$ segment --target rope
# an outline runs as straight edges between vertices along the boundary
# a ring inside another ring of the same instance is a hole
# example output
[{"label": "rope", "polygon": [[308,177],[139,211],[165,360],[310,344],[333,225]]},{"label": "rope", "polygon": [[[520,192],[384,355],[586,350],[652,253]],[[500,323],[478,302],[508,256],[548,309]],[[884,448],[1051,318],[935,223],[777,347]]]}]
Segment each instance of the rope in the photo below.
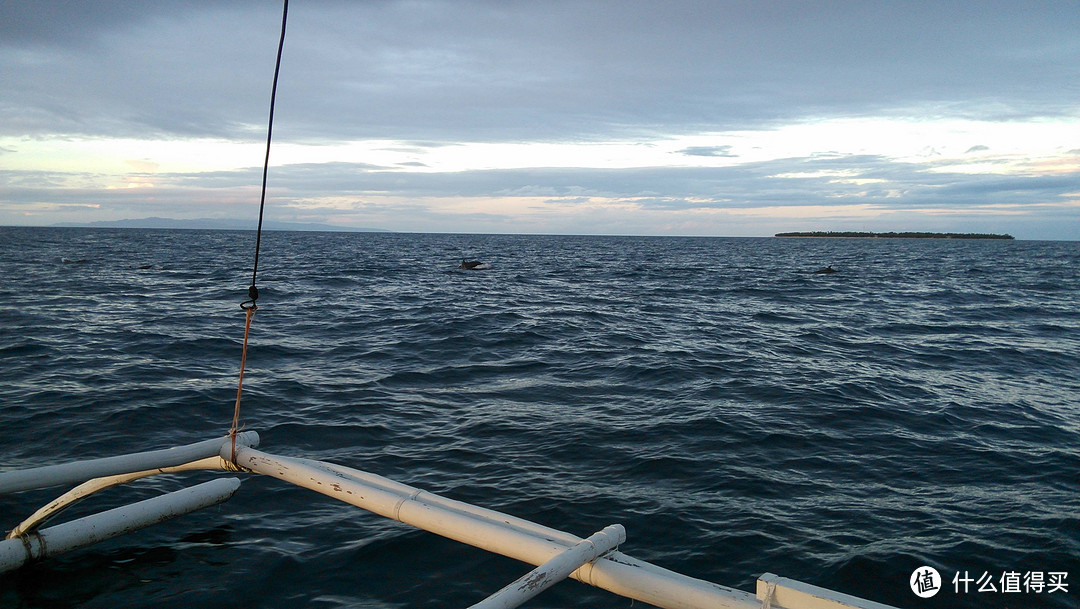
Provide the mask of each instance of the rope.
[{"label": "rope", "polygon": [[272,137],[272,131],[278,81],[285,37],[288,8],[288,0],[284,0],[281,30],[276,60],[269,111],[269,119],[267,133],[266,153],[265,153],[258,225],[251,286],[249,288],[249,296],[252,306],[258,297],[256,282],[264,212],[266,197],[268,169]]},{"label": "rope", "polygon": [[775,590],[777,585],[775,581],[768,583],[766,588],[765,597],[762,601],[762,609],[771,609],[772,607],[773,598],[775,594]]},{"label": "rope", "polygon": [[281,29],[276,58],[270,104],[260,203],[252,277],[248,292],[248,299],[240,304],[241,308],[245,310],[246,317],[237,393],[231,429],[229,433],[231,441],[231,460],[235,465],[236,457],[236,435],[238,430],[243,378],[246,362],[248,340],[252,317],[257,309],[256,302],[259,295],[256,283],[267,187],[267,181],[277,87],[285,38],[288,9],[288,0],[283,0],[283,7]]},{"label": "rope", "polygon": [[243,378],[246,362],[247,349],[249,333],[252,319],[257,308],[253,303],[251,306],[245,308],[246,314],[246,318],[244,336],[237,393],[232,424],[229,434],[231,441],[231,462],[235,463],[236,459],[236,435],[238,431]]}]

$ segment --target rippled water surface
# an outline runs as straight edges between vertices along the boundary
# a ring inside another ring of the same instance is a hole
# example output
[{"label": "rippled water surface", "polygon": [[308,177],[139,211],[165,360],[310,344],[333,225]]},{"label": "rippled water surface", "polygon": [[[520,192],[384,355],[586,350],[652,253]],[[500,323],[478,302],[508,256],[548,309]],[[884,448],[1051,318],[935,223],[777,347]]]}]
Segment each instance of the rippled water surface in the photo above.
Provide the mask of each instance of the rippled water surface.
[{"label": "rippled water surface", "polygon": [[[242,413],[246,427],[261,432],[263,450],[337,462],[584,536],[614,522],[626,525],[628,554],[703,579],[751,591],[759,574],[771,572],[902,607],[1077,607],[1080,577],[1080,242],[582,237],[279,232],[264,234]],[[225,434],[231,421],[254,239],[251,232],[0,228],[0,469],[167,447]],[[89,607],[467,607],[529,569],[274,480],[247,476],[237,496],[220,506],[0,577],[0,608]],[[954,573],[1068,572],[1069,592],[1011,594],[944,591],[931,600],[914,597],[907,580],[919,565],[935,566],[950,581]],[[527,607],[631,607],[630,600],[566,581]],[[152,478],[79,505],[81,514],[213,477],[210,473]],[[8,529],[60,490],[0,496],[0,525]],[[487,262],[486,271],[456,271],[463,256]],[[837,274],[812,274],[828,264]]]}]

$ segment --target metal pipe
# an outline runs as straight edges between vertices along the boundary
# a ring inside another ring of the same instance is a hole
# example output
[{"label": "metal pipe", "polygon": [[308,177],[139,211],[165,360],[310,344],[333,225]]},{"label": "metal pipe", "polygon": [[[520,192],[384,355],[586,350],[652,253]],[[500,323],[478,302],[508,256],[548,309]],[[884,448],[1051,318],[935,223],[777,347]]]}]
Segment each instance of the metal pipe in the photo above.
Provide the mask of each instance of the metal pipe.
[{"label": "metal pipe", "polygon": [[196,510],[223,502],[233,495],[240,485],[239,478],[224,478],[214,480],[177,491],[68,522],[17,538],[0,541],[0,572],[13,570],[32,560],[53,556],[66,551],[82,547],[149,526]]},{"label": "metal pipe", "polygon": [[614,549],[626,539],[625,529],[619,524],[609,526],[554,557],[482,601],[471,606],[470,609],[514,609],[553,585],[567,578],[571,573],[587,563],[593,562],[603,554]]},{"label": "metal pipe", "polygon": [[[269,475],[445,537],[535,565],[541,564],[582,540],[574,536],[534,524],[531,531],[517,526],[517,518],[471,505],[469,510],[457,509],[454,502],[372,474],[322,462],[270,455],[254,449],[237,447],[236,465],[254,472]],[[570,576],[583,582],[666,609],[760,609],[760,603],[749,593],[689,577],[634,559],[619,552],[614,552],[574,571]]]},{"label": "metal pipe", "polygon": [[[0,473],[0,494],[4,494],[65,484],[77,484],[91,479],[151,469],[176,466],[219,454],[222,443],[231,443],[229,438],[225,437],[167,449],[123,455]],[[258,432],[250,431],[237,434],[237,445],[258,446],[259,440]]]}]

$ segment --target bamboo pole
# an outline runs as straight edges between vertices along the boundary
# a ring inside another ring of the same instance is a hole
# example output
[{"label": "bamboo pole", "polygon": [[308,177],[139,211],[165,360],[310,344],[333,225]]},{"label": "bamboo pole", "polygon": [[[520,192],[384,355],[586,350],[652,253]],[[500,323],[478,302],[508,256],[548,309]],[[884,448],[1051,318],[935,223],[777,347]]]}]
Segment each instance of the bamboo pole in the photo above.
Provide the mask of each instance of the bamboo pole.
[{"label": "bamboo pole", "polygon": [[603,554],[614,549],[626,539],[625,529],[619,524],[609,526],[554,557],[480,602],[473,605],[469,609],[514,609],[555,584],[567,578],[571,573],[587,563],[593,562]]},{"label": "bamboo pole", "polygon": [[789,607],[803,609],[896,609],[895,607],[849,595],[765,572],[756,582],[756,598],[766,606],[776,609]]},{"label": "bamboo pole", "polygon": [[[442,536],[534,565],[542,564],[582,540],[572,535],[537,525],[523,528],[515,525],[519,519],[484,508],[457,509],[454,502],[372,474],[322,462],[271,455],[251,448],[238,448],[236,462],[239,467],[280,479]],[[583,582],[666,609],[760,609],[761,605],[752,594],[679,574],[633,558],[619,552],[612,553],[579,568],[569,576]]]},{"label": "bamboo pole", "polygon": [[[0,473],[0,494],[5,494],[59,485],[81,483],[91,479],[159,468],[177,466],[193,461],[218,455],[223,443],[231,445],[230,439],[225,437],[167,449],[123,455]],[[260,440],[257,432],[250,431],[237,434],[237,444],[257,446]]]},{"label": "bamboo pole", "polygon": [[216,470],[235,471],[232,465],[217,455],[177,466],[159,468],[92,479],[79,485],[60,496],[36,511],[11,530],[6,536],[7,539],[12,539],[26,534],[42,526],[47,522],[72,505],[101,490],[153,475],[194,470]]},{"label": "bamboo pole", "polygon": [[206,507],[220,503],[231,497],[240,486],[238,478],[221,478],[61,524],[16,538],[0,541],[0,572],[13,570],[32,560],[48,557],[134,531]]}]

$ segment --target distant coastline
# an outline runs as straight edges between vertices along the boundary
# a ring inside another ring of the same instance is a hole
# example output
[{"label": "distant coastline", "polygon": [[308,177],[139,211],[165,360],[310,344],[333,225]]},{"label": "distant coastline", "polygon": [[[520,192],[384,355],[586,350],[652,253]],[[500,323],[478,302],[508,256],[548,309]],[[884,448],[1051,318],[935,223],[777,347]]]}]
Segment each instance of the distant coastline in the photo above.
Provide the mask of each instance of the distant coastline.
[{"label": "distant coastline", "polygon": [[890,232],[882,233],[842,231],[809,231],[807,232],[794,232],[776,233],[774,237],[799,237],[822,238],[910,238],[933,239],[984,239],[1013,240],[1013,236],[1006,234],[960,233],[912,232]]},{"label": "distant coastline", "polygon": [[[55,227],[165,229],[212,230],[255,230],[258,226],[254,220],[212,219],[178,219],[155,217],[148,218],[76,223],[64,223],[51,225]],[[301,223],[267,220],[263,226],[263,230],[278,231],[355,232],[391,232],[383,229],[352,227],[314,223]]]}]

